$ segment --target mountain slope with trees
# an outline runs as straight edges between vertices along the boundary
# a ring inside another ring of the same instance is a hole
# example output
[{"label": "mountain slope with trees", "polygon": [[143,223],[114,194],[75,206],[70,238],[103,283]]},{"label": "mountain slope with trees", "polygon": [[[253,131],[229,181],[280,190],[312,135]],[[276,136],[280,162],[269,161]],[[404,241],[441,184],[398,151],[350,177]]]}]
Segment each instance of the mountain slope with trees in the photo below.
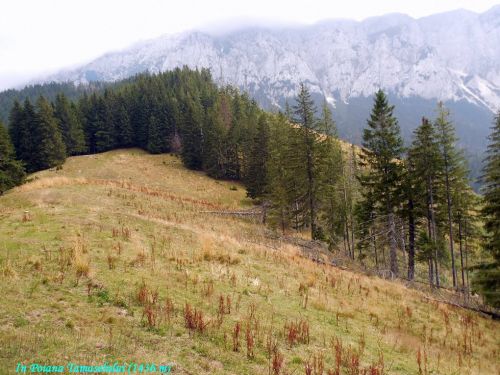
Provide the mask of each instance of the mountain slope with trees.
[{"label": "mountain slope with trees", "polygon": [[318,111],[308,89],[303,83],[296,101],[281,114],[267,113],[245,94],[230,86],[220,88],[214,83],[208,70],[194,71],[185,68],[154,75],[140,75],[99,93],[85,94],[73,103],[60,92],[52,104],[41,96],[34,107],[28,98],[23,104],[16,101],[10,113],[9,132],[18,158],[30,172],[61,166],[68,155],[93,154],[126,147],[139,147],[153,154],[176,153],[188,168],[205,172],[216,179],[240,181],[246,185],[248,196],[266,207],[269,226],[284,233],[309,234],[309,238],[327,243],[332,252],[345,253],[347,257],[382,275],[426,282],[435,287],[450,287],[468,297],[470,293],[469,271],[482,263],[483,251],[478,247],[481,230],[476,209],[479,204],[469,185],[468,170],[457,141],[448,110],[441,104],[437,104],[438,114],[434,121],[423,119],[410,148],[405,150],[397,119],[385,93],[378,90],[364,135],[364,147],[358,151],[343,149],[336,135],[336,125],[326,101]]}]

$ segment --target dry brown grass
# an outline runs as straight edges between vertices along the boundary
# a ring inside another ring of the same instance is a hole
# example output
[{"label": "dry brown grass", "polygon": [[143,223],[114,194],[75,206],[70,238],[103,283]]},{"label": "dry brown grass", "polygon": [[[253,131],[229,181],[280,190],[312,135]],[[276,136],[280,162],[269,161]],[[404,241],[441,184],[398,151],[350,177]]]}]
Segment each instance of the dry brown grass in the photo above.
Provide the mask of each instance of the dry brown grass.
[{"label": "dry brown grass", "polygon": [[[200,213],[210,207],[241,209],[249,205],[243,189],[231,190],[232,183],[213,181],[198,173],[185,170],[177,158],[166,155],[149,156],[137,149],[69,159],[61,172],[46,171],[36,174],[40,179],[0,197],[0,250],[0,275],[3,293],[0,334],[0,372],[10,372],[17,361],[26,359],[49,362],[98,362],[110,356],[124,361],[175,362],[178,373],[299,374],[308,372],[328,374],[364,373],[371,374],[434,373],[498,374],[499,323],[455,308],[429,302],[423,293],[398,284],[315,263],[302,257],[299,247],[267,238],[261,226],[251,221]],[[33,220],[22,222],[22,215],[28,209]]]}]

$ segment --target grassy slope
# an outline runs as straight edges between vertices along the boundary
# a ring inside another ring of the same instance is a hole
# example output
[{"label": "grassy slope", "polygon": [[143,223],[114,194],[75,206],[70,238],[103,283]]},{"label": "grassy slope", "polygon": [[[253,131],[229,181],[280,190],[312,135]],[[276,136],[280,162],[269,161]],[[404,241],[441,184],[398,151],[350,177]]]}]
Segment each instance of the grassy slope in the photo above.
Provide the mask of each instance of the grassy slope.
[{"label": "grassy slope", "polygon": [[[267,343],[274,340],[290,374],[303,374],[305,362],[313,358],[323,358],[326,369],[336,368],[336,354],[341,356],[341,373],[348,373],[348,365],[359,356],[362,368],[373,365],[391,374],[418,374],[417,351],[421,350],[421,368],[436,373],[498,374],[499,323],[444,305],[428,302],[421,293],[397,284],[315,264],[299,256],[299,250],[290,245],[271,244],[264,236],[262,227],[249,221],[203,213],[210,210],[248,208],[250,204],[241,186],[209,179],[202,174],[185,170],[176,158],[166,155],[150,156],[138,150],[123,150],[98,155],[69,158],[62,171],[45,171],[37,174],[38,179],[0,198],[0,282],[3,298],[0,307],[0,373],[13,373],[17,362],[55,364],[76,363],[99,364],[106,360],[164,363],[175,363],[176,373],[265,374],[268,368]],[[310,326],[310,343],[288,345],[284,323],[305,320]],[[184,308],[186,303],[202,311],[206,326],[203,333],[189,331],[185,326]],[[231,311],[218,323],[219,295],[231,300]],[[233,334],[236,321],[241,322],[240,347],[238,352],[233,351]],[[247,358],[246,327],[255,341],[254,358]],[[148,327],[147,315],[157,321],[154,327]],[[158,291],[157,303],[152,296]]]}]

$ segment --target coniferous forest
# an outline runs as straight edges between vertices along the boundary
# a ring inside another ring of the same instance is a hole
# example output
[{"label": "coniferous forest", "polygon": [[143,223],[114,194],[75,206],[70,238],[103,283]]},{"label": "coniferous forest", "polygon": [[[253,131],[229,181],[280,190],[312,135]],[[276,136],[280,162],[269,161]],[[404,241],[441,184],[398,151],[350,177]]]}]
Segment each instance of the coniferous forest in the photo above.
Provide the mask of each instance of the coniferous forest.
[{"label": "coniferous forest", "polygon": [[0,125],[0,194],[22,183],[28,173],[50,168],[61,168],[67,156],[99,153],[119,148],[139,147],[153,154],[166,153],[178,154],[186,168],[203,171],[213,178],[241,181],[247,189],[247,195],[266,209],[266,224],[282,233],[298,232],[328,244],[330,251],[342,251],[345,256],[363,267],[381,272],[386,276],[425,281],[434,287],[448,287],[464,292],[477,291],[493,306],[499,306],[500,216],[500,112],[494,120],[483,178],[482,196],[473,192],[468,179],[469,171],[462,151],[458,147],[451,114],[442,104],[437,104],[436,118],[422,118],[410,145],[404,144],[394,110],[383,91],[376,93],[371,113],[364,130],[362,147],[347,145],[337,138],[334,117],[326,102],[316,108],[306,85],[301,85],[296,100],[279,113],[266,113],[248,96],[231,87],[217,87],[208,70],[195,71],[184,68],[155,75],[141,75],[101,90],[69,98],[59,91],[51,102],[42,96],[34,100],[14,101],[8,120],[8,130]]}]

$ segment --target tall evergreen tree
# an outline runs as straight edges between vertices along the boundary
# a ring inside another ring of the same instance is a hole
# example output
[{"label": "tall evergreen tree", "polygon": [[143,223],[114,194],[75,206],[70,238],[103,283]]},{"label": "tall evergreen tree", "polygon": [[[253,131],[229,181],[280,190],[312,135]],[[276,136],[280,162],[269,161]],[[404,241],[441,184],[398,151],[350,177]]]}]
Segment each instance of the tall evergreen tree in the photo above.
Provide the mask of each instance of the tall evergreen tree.
[{"label": "tall evergreen tree", "polygon": [[401,197],[403,217],[407,220],[408,230],[408,254],[407,277],[410,281],[414,279],[415,275],[415,249],[416,233],[417,209],[416,209],[418,177],[416,176],[415,163],[409,156],[404,162],[403,167],[403,172],[401,188],[402,197]]},{"label": "tall evergreen tree", "polygon": [[35,109],[29,100],[26,99],[23,106],[19,105],[16,101],[11,111],[9,118],[9,131],[16,153],[17,158],[25,163],[26,172],[32,172],[37,170],[37,156],[35,150],[37,145],[36,140],[34,137],[37,129],[37,121]]},{"label": "tall evergreen tree", "polygon": [[432,285],[435,279],[436,286],[440,286],[440,279],[438,261],[438,251],[439,239],[438,226],[436,222],[436,207],[438,192],[438,181],[443,168],[443,162],[439,147],[437,131],[429,121],[429,120],[423,117],[421,125],[414,132],[414,139],[408,154],[408,165],[412,174],[408,179],[412,178],[413,184],[413,192],[412,197],[415,213],[418,216],[425,217],[427,221],[427,232],[424,240],[420,240],[420,244],[425,243],[425,252],[428,256],[427,258],[429,269],[429,281]]},{"label": "tall evergreen tree", "polygon": [[67,99],[63,94],[58,94],[56,98],[54,106],[54,115],[58,121],[60,130],[66,147],[66,151],[67,155],[78,155],[83,153],[86,151],[85,138],[82,126],[77,114],[76,109]]},{"label": "tall evergreen tree", "polygon": [[23,166],[21,162],[15,160],[15,152],[8,133],[4,126],[0,121],[0,196],[6,191],[17,185],[21,184],[25,175]]},{"label": "tall evergreen tree", "polygon": [[269,124],[268,126],[266,115],[262,114],[259,118],[257,126],[257,131],[253,139],[248,164],[248,170],[245,179],[245,183],[247,190],[247,194],[249,197],[254,199],[262,196],[266,193],[267,177],[267,168],[269,156]]},{"label": "tall evergreen tree", "polygon": [[202,120],[203,116],[203,108],[191,98],[186,98],[181,116],[180,130],[182,142],[181,155],[183,162],[188,168],[197,170],[201,169],[203,165],[204,149],[203,145],[205,143]]},{"label": "tall evergreen tree", "polygon": [[23,148],[22,142],[29,134],[25,128],[23,106],[15,99],[9,115],[9,133],[11,141],[16,150],[19,155],[24,156],[25,150],[21,149]]},{"label": "tall evergreen tree", "polygon": [[361,162],[368,167],[367,173],[360,177],[361,183],[377,203],[378,215],[386,215],[387,219],[390,254],[390,269],[394,275],[398,275],[397,245],[395,223],[395,210],[398,205],[397,192],[402,166],[399,160],[403,151],[403,143],[400,133],[400,129],[396,119],[393,114],[394,106],[390,106],[383,91],[379,90],[375,95],[374,104],[367,127],[363,134],[363,151],[361,155]]},{"label": "tall evergreen tree", "polygon": [[159,120],[156,116],[152,115],[149,121],[149,130],[147,148],[148,151],[153,154],[158,154],[162,152],[162,149],[166,141],[162,136],[161,126],[162,126]]},{"label": "tall evergreen tree", "polygon": [[486,235],[484,239],[484,248],[490,254],[492,261],[482,265],[474,279],[474,283],[484,297],[486,301],[496,307],[500,307],[500,110],[496,116],[494,125],[489,140],[490,142],[487,149],[487,156],[482,178],[483,186],[482,190],[484,195],[482,212],[485,222]]},{"label": "tall evergreen tree", "polygon": [[37,170],[46,169],[59,166],[64,163],[66,156],[66,149],[56,120],[54,116],[53,109],[51,105],[44,97],[40,97],[37,101],[36,106],[36,126],[33,138],[35,148],[34,151],[34,160],[33,167]]},{"label": "tall evergreen tree", "polygon": [[318,130],[326,136],[320,136],[318,140],[319,144],[320,157],[316,159],[320,164],[318,193],[319,209],[319,215],[322,228],[321,233],[325,239],[329,244],[331,250],[337,242],[338,237],[342,230],[343,216],[339,214],[342,210],[342,200],[343,196],[340,194],[343,178],[344,163],[342,150],[337,135],[337,129],[330,110],[326,101],[322,105],[321,116],[318,121]]},{"label": "tall evergreen tree", "polygon": [[114,103],[113,110],[113,120],[115,124],[116,134],[116,140],[117,146],[122,147],[128,148],[133,146],[135,141],[133,129],[130,121],[130,117],[127,110],[126,105],[124,98],[120,95]]},{"label": "tall evergreen tree", "polygon": [[296,134],[295,130],[291,125],[288,118],[284,114],[279,114],[269,118],[270,129],[269,146],[269,157],[267,165],[267,192],[266,197],[271,201],[271,224],[275,224],[284,232],[290,225],[295,218],[295,225],[297,228],[298,210],[298,200],[303,191],[297,188],[297,180],[303,180],[302,176],[297,177],[293,163],[290,162],[292,157],[297,154],[293,150],[293,143],[292,141]]},{"label": "tall evergreen tree", "polygon": [[314,103],[305,84],[301,83],[295,105],[293,108],[294,122],[299,125],[298,132],[300,137],[297,152],[303,159],[302,166],[305,170],[307,178],[305,182],[306,192],[306,201],[312,240],[318,237],[317,216],[318,171],[317,168],[318,164],[316,159],[318,155],[318,139],[320,135],[318,132],[318,123],[314,117],[316,110]]},{"label": "tall evergreen tree", "polygon": [[116,132],[115,125],[111,110],[113,99],[113,95],[107,91],[103,97],[99,97],[94,107],[95,115],[94,132],[95,152],[102,152],[114,149],[116,146]]},{"label": "tall evergreen tree", "polygon": [[452,271],[453,287],[457,289],[457,277],[454,246],[454,231],[453,227],[454,219],[454,211],[459,208],[453,201],[453,197],[468,186],[467,177],[468,173],[463,153],[456,148],[456,138],[454,126],[449,119],[449,111],[444,107],[442,103],[438,104],[438,116],[435,122],[437,134],[437,138],[443,163],[442,183],[444,186],[444,191],[446,199],[446,213],[448,224],[448,237]]}]

